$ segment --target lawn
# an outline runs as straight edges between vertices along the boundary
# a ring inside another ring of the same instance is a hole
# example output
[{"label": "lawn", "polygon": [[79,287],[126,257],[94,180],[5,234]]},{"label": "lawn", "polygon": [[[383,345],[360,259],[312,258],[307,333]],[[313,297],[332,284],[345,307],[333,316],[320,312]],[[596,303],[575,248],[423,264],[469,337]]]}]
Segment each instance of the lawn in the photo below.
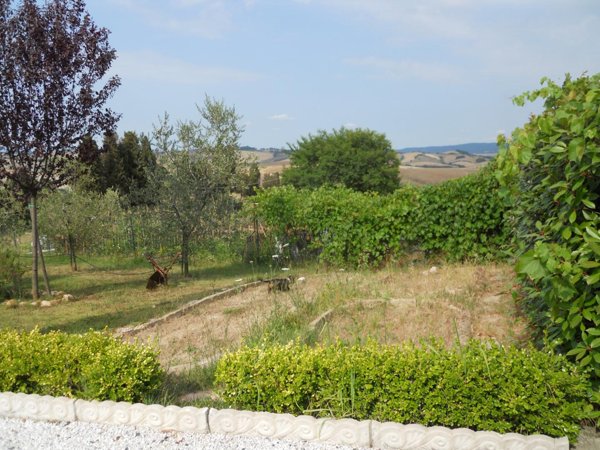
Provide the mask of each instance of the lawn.
[{"label": "lawn", "polygon": [[[58,330],[69,332],[82,332],[90,329],[99,330],[106,328],[112,330],[123,326],[141,323],[170,311],[187,302],[201,298],[222,288],[241,283],[235,280],[251,281],[259,274],[252,265],[232,262],[210,262],[192,267],[191,278],[183,278],[176,267],[172,269],[168,286],[149,291],[145,288],[147,279],[154,270],[144,258],[123,257],[119,258],[97,257],[87,257],[80,261],[78,271],[72,271],[66,257],[46,255],[48,270],[52,291],[59,291],[73,295],[76,301],[48,307],[33,306],[31,300],[19,302],[19,308],[3,308],[0,317],[0,328],[14,328],[28,330],[38,327],[43,331]],[[51,300],[47,296],[41,300]]]}]

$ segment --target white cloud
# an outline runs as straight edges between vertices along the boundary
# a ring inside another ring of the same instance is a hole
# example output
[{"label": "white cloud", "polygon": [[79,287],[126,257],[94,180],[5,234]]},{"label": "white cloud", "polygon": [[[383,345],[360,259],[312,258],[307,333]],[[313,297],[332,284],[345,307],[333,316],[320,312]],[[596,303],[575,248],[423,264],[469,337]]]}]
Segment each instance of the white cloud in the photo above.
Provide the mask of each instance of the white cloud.
[{"label": "white cloud", "polygon": [[120,75],[124,81],[133,80],[153,81],[177,84],[197,84],[231,82],[252,82],[261,78],[259,74],[230,68],[205,66],[198,65],[179,59],[148,51],[135,53],[127,52],[119,53],[117,59],[113,65],[114,72]]},{"label": "white cloud", "polygon": [[438,81],[451,82],[460,80],[460,71],[456,68],[452,66],[435,63],[431,63],[409,60],[396,60],[374,57],[366,57],[362,58],[349,58],[344,61],[346,64],[373,69],[377,76],[382,76],[387,78],[398,79],[414,78],[429,81],[440,82]]},{"label": "white cloud", "polygon": [[[578,74],[586,70],[592,73],[600,70],[600,48],[592,43],[600,41],[600,12],[595,1],[499,0],[422,0],[415,2],[392,0],[313,0],[312,4],[349,16],[355,20],[368,23],[388,36],[389,41],[395,43],[401,48],[411,49],[414,43],[426,49],[430,45],[435,45],[437,52],[443,54],[445,60],[455,60],[461,65],[467,62],[471,71],[486,75],[498,75],[502,77],[524,77],[538,79],[543,75],[560,76],[566,72]],[[405,71],[419,77],[428,76],[445,78],[453,75],[451,68],[436,64],[438,71],[428,63],[401,61],[392,64],[372,61],[371,65],[378,66],[390,75]]]},{"label": "white cloud", "polygon": [[422,0],[418,2],[414,2],[391,0],[321,0],[322,4],[344,12],[352,14],[361,19],[370,19],[379,22],[392,24],[395,29],[400,30],[406,37],[415,36],[446,37],[457,38],[467,38],[473,36],[473,30],[463,14],[453,14],[452,7],[454,5],[467,3],[469,0],[462,1],[458,0]]},{"label": "white cloud", "polygon": [[287,114],[285,113],[281,114],[276,114],[269,117],[270,120],[281,121],[288,121],[293,120],[293,118]]}]

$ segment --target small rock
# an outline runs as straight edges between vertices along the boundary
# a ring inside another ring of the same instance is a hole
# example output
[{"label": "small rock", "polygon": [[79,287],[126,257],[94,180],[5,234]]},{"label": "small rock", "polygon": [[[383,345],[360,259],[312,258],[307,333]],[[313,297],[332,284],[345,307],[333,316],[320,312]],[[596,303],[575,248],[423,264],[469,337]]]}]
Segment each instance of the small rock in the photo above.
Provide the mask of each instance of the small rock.
[{"label": "small rock", "polygon": [[19,305],[17,301],[13,299],[12,299],[4,302],[4,305],[8,308],[17,308]]},{"label": "small rock", "polygon": [[429,273],[436,273],[438,272],[438,268],[436,266],[432,266],[429,270]]},{"label": "small rock", "polygon": [[52,302],[45,300],[44,300],[40,302],[40,307],[50,307],[52,306]]},{"label": "small rock", "polygon": [[297,282],[304,282],[306,278],[304,277],[299,277],[297,280]]},{"label": "small rock", "polygon": [[73,295],[71,294],[65,294],[62,296],[62,300],[65,301],[70,302],[75,301],[75,299]]}]

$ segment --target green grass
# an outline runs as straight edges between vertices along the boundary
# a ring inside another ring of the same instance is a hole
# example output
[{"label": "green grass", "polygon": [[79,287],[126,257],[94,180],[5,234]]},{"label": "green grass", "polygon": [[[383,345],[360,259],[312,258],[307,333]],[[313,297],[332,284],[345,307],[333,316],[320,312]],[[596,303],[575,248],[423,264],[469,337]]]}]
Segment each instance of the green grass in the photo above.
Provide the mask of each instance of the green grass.
[{"label": "green grass", "polygon": [[[204,297],[221,288],[240,283],[235,280],[250,281],[255,278],[257,269],[248,264],[232,262],[213,262],[192,267],[190,278],[182,278],[177,267],[172,269],[168,285],[149,292],[145,287],[147,279],[152,273],[152,266],[141,257],[86,257],[81,261],[77,272],[71,271],[67,258],[63,256],[45,255],[52,290],[72,294],[78,301],[45,308],[31,306],[31,300],[22,300],[18,309],[3,308],[0,318],[0,329],[11,328],[30,330],[37,327],[43,331],[58,330],[75,333],[106,328],[110,330],[125,326],[138,324],[171,311],[190,301]],[[29,292],[31,280],[24,278],[24,289]],[[44,287],[40,276],[40,288]]]}]

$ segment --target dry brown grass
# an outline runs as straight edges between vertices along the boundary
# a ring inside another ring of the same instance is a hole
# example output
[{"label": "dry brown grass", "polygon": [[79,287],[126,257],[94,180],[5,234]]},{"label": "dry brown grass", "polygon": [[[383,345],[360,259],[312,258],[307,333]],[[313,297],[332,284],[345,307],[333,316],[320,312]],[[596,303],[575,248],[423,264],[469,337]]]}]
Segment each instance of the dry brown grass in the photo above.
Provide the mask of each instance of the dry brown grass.
[{"label": "dry brown grass", "polygon": [[459,178],[478,171],[480,167],[475,166],[464,168],[425,168],[419,167],[401,166],[399,169],[402,182],[408,184],[420,185],[437,184],[447,180]]},{"label": "dry brown grass", "polygon": [[201,361],[205,361],[217,356],[224,350],[234,348],[239,345],[245,335],[252,326],[265,320],[273,309],[280,298],[274,295],[268,295],[266,284],[261,286],[247,290],[241,293],[203,305],[182,316],[171,319],[153,328],[144,330],[134,336],[143,341],[150,341],[160,349],[160,358],[162,365],[176,371],[192,366]]},{"label": "dry brown grass", "polygon": [[[419,185],[436,184],[451,179],[459,178],[466,175],[476,172],[482,165],[462,168],[451,168],[447,167],[433,168],[429,168],[406,166],[400,166],[399,170],[402,182],[410,184]],[[288,159],[280,161],[263,163],[259,163],[260,172],[263,177],[268,174],[279,172],[280,174],[287,166],[288,168],[290,163]]]},{"label": "dry brown grass", "polygon": [[439,337],[449,345],[459,339],[462,343],[471,338],[491,338],[504,343],[518,343],[527,340],[526,322],[517,315],[510,292],[511,282],[513,278],[512,269],[504,265],[448,265],[432,273],[421,266],[402,271],[386,271],[373,273],[349,275],[349,282],[354,284],[357,295],[336,309],[331,320],[327,323],[322,332],[322,339],[327,341],[339,339],[349,342],[363,342],[369,338],[388,343],[398,343],[408,340],[418,340],[422,338]]},{"label": "dry brown grass", "polygon": [[399,343],[408,339],[417,341],[422,338],[439,337],[449,344],[459,339],[462,343],[470,338],[491,338],[503,343],[520,343],[527,339],[526,323],[517,315],[510,292],[513,276],[512,269],[506,265],[484,265],[458,264],[440,267],[435,273],[428,272],[429,267],[417,266],[385,269],[378,271],[328,271],[320,273],[296,273],[306,276],[306,280],[295,284],[290,292],[268,293],[265,284],[231,297],[200,306],[192,312],[159,325],[138,335],[140,339],[154,341],[161,350],[161,361],[166,367],[185,368],[237,347],[251,331],[255,333],[257,324],[268,330],[270,320],[285,322],[285,315],[295,315],[295,322],[299,317],[306,330],[309,323],[326,311],[334,310],[317,339],[326,343],[339,339],[349,343],[361,343],[370,338],[387,343]]}]

